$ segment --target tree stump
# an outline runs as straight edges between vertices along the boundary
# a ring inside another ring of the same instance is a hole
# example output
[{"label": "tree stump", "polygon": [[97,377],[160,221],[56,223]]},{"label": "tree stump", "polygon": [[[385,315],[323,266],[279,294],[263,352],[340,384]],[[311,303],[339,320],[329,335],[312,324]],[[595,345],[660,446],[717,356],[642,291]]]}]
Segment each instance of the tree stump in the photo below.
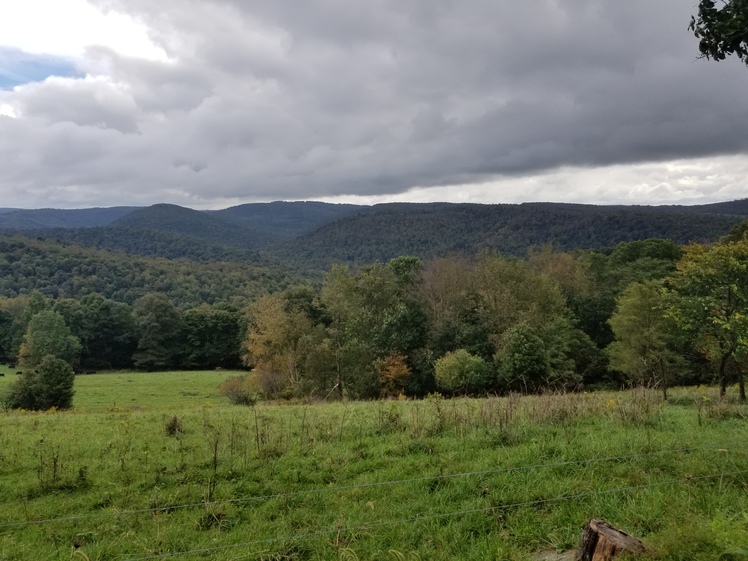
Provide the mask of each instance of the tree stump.
[{"label": "tree stump", "polygon": [[642,541],[614,527],[605,521],[597,519],[591,519],[585,528],[580,545],[575,557],[575,561],[611,561],[619,552],[627,552],[637,554],[646,552],[647,548]]}]

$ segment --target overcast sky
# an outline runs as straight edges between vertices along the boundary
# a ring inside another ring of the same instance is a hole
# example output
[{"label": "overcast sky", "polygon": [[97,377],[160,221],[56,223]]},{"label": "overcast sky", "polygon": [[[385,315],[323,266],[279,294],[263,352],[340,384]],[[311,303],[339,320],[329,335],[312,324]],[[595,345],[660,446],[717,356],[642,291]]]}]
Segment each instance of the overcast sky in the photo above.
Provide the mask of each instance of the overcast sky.
[{"label": "overcast sky", "polygon": [[273,200],[320,200],[368,203],[395,201],[517,202],[540,201],[642,204],[696,204],[748,197],[748,68],[737,60],[715,62],[698,59],[698,41],[686,30],[697,0],[306,0],[0,0],[0,207],[56,208],[173,203],[196,208],[221,208],[245,202]]}]

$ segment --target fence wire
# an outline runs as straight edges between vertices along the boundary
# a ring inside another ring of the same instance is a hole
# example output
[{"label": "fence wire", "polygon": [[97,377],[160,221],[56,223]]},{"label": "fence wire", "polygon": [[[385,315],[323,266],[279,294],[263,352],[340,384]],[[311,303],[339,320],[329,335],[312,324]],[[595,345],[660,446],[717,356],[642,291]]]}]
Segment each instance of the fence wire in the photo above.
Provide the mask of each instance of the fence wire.
[{"label": "fence wire", "polygon": [[339,492],[353,490],[406,484],[466,477],[489,475],[502,473],[577,465],[633,459],[675,453],[683,453],[708,450],[719,451],[726,451],[727,447],[708,446],[671,449],[635,454],[601,457],[552,463],[531,464],[516,466],[510,466],[488,470],[426,476],[405,479],[393,480],[312,489],[280,493],[259,495],[210,501],[206,501],[139,509],[121,510],[101,513],[69,516],[0,524],[0,531],[57,522],[67,522],[150,513],[170,512],[178,510],[203,507],[290,498],[298,496]]},{"label": "fence wire", "polygon": [[505,509],[539,505],[544,504],[584,498],[601,495],[617,493],[677,484],[687,484],[695,481],[735,475],[746,474],[748,470],[732,471],[715,474],[675,479],[654,483],[560,496],[547,499],[540,499],[524,502],[505,504],[489,507],[463,510],[445,513],[419,515],[401,519],[356,526],[342,527],[333,529],[244,542],[197,549],[193,549],[134,558],[124,558],[123,561],[147,561],[193,554],[204,554],[231,549],[291,541],[314,537],[375,529],[388,526],[459,516],[481,513],[493,512]]}]

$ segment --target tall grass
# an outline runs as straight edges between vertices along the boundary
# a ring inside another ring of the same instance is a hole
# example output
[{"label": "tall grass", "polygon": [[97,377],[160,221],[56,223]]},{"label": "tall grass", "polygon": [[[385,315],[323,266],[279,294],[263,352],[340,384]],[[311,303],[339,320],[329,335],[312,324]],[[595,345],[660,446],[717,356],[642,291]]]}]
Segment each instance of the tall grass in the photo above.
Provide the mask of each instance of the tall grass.
[{"label": "tall grass", "polygon": [[[76,551],[91,559],[118,560],[217,547],[209,552],[180,555],[177,559],[335,559],[347,554],[363,560],[392,558],[391,550],[423,559],[531,559],[534,551],[572,549],[588,517],[602,517],[650,542],[658,559],[714,559],[748,545],[748,473],[732,474],[748,468],[748,425],[743,404],[717,402],[711,388],[675,391],[668,405],[648,391],[446,400],[436,395],[425,400],[235,407],[205,396],[222,381],[215,372],[195,377],[176,373],[145,378],[170,396],[161,410],[138,389],[138,407],[109,406],[95,375],[78,379],[76,402],[87,404],[82,410],[50,413],[6,413],[0,415],[0,525],[79,516],[95,517],[0,528],[0,560],[67,559]],[[127,388],[126,377],[115,389],[121,404],[132,403]],[[170,380],[179,390],[162,388]]]}]

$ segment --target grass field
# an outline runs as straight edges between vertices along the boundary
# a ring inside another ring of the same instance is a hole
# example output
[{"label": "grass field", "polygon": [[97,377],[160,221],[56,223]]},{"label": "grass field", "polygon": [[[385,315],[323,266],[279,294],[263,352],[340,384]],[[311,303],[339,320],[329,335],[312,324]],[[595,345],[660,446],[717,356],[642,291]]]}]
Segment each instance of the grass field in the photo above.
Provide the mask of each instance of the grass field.
[{"label": "grass field", "polygon": [[[642,538],[654,548],[651,558],[682,560],[746,559],[748,536],[748,407],[734,403],[718,403],[712,388],[674,390],[670,403],[662,404],[657,393],[644,391],[502,398],[280,405],[260,404],[251,408],[228,405],[215,391],[228,372],[96,374],[76,378],[75,410],[49,413],[0,412],[0,557],[3,561],[77,559],[105,560],[162,559],[194,560],[285,559],[397,559],[392,550],[424,560],[532,559],[537,552],[574,549],[586,519],[598,516]],[[0,378],[0,390],[14,378]]]},{"label": "grass field", "polygon": [[[132,372],[112,373],[76,376],[75,384],[76,394],[74,400],[75,411],[102,411],[114,409],[154,409],[165,410],[177,408],[203,405],[207,403],[226,404],[226,399],[218,393],[218,386],[227,378],[241,373],[231,371],[182,371],[154,373]],[[7,374],[0,378],[0,391],[15,380],[15,371],[0,365],[0,371]]]}]

